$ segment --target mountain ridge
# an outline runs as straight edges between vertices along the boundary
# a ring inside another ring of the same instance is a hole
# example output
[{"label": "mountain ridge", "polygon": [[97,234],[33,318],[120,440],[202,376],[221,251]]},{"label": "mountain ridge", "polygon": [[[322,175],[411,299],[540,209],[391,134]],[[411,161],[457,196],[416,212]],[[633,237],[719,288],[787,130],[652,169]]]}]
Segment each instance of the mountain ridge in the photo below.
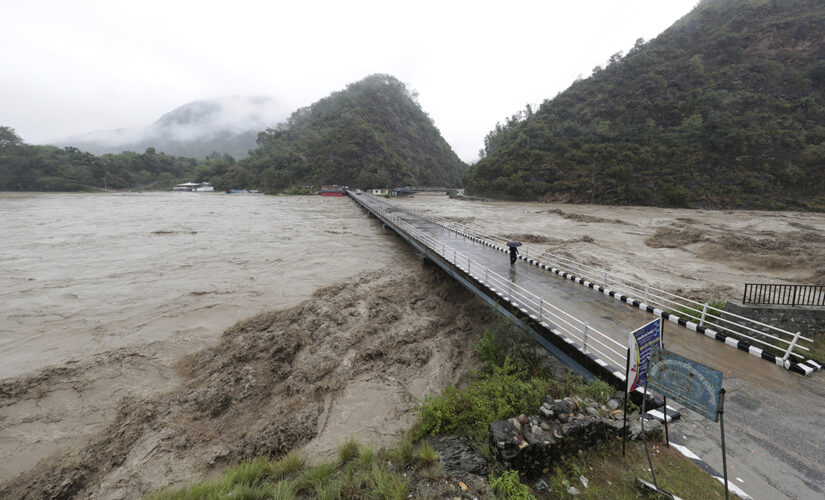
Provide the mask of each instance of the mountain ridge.
[{"label": "mountain ridge", "polygon": [[213,153],[228,154],[236,158],[244,158],[256,146],[255,141],[259,132],[267,127],[284,119],[288,113],[274,99],[264,96],[236,96],[191,101],[163,114],[148,126],[95,131],[76,135],[53,143],[60,147],[73,147],[96,154],[117,153],[124,151],[144,152],[148,147],[173,156],[202,158]]},{"label": "mountain ridge", "polygon": [[825,209],[825,98],[825,12],[815,0],[768,1],[764,0],[705,0],[650,43],[640,40],[626,56],[615,54],[605,67],[595,67],[592,77],[578,81],[552,100],[545,100],[538,110],[519,113],[486,135],[482,159],[471,167],[464,178],[467,193],[514,199],[719,208]]}]

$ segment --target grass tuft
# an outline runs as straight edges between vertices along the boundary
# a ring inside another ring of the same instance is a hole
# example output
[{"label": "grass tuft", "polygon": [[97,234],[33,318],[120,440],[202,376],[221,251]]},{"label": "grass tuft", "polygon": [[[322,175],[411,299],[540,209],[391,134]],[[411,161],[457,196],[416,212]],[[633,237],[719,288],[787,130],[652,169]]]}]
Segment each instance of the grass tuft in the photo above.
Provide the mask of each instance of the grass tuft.
[{"label": "grass tuft", "polygon": [[295,452],[291,452],[272,464],[273,474],[278,479],[297,475],[305,469],[307,465],[307,461],[305,457],[299,453]]},{"label": "grass tuft", "polygon": [[419,462],[424,465],[427,466],[433,465],[438,460],[438,454],[434,448],[428,443],[423,443],[418,449],[416,453],[416,457]]},{"label": "grass tuft", "polygon": [[360,451],[360,445],[352,436],[338,447],[338,459],[340,464],[345,464],[359,457]]}]

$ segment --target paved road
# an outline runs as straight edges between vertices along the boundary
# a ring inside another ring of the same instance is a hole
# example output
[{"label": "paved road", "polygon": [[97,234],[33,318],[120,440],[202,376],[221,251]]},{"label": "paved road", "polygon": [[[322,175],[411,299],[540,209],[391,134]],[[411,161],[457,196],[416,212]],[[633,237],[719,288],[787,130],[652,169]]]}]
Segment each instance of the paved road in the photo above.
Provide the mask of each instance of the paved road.
[{"label": "paved road", "polygon": [[[807,378],[670,322],[664,321],[664,343],[668,349],[723,372],[727,391],[725,418],[728,472],[729,480],[756,499],[825,499],[825,432],[821,429],[825,421],[825,388],[822,372]],[[629,332],[652,320],[654,316],[542,269],[520,261],[510,267],[508,255],[450,232],[434,223],[403,212],[394,212],[418,229],[444,242],[445,248],[453,248],[493,271],[504,276],[625,345]],[[682,410],[682,420],[671,427],[671,435],[718,470],[722,471],[719,425],[688,410]]]}]

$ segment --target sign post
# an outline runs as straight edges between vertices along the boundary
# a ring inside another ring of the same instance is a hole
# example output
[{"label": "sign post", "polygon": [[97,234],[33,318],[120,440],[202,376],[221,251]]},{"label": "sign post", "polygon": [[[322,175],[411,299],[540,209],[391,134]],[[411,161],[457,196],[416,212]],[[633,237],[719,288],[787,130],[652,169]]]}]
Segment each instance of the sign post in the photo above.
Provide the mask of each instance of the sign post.
[{"label": "sign post", "polygon": [[[725,390],[722,386],[723,377],[721,372],[661,348],[657,345],[651,349],[646,375],[645,396],[648,387],[679,402],[703,416],[716,422],[720,422],[722,442],[725,494],[728,499],[728,488],[723,418],[724,407],[723,406]],[[645,447],[655,486],[658,487],[645,440]],[[645,437],[644,419],[642,419],[642,433]]]},{"label": "sign post", "polygon": [[648,362],[651,350],[654,345],[662,346],[662,326],[661,317],[629,333],[629,340],[626,365],[626,380],[627,384],[625,393],[623,427],[623,457],[625,453],[625,445],[627,437],[627,405],[629,394],[638,387],[645,385]]}]

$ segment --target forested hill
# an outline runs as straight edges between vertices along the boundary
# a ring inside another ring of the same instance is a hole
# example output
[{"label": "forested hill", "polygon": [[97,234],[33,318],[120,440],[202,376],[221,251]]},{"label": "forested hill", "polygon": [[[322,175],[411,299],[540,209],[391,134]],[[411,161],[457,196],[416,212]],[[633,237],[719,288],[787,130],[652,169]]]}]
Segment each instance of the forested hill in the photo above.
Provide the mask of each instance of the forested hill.
[{"label": "forested hill", "polygon": [[464,170],[464,165],[443,138],[438,130],[403,83],[388,75],[372,75],[292,114],[288,120],[274,129],[268,129],[258,135],[258,148],[240,165],[258,176],[269,191],[299,185],[342,184],[367,188],[412,185],[459,186]]},{"label": "forested hill", "polygon": [[825,8],[820,0],[703,0],[694,10],[648,44],[640,39],[625,57],[617,53],[604,68],[597,67],[590,78],[578,81],[534,112],[528,107],[486,136],[482,159],[468,170],[464,180],[468,193],[519,199],[700,207],[825,209]]}]

